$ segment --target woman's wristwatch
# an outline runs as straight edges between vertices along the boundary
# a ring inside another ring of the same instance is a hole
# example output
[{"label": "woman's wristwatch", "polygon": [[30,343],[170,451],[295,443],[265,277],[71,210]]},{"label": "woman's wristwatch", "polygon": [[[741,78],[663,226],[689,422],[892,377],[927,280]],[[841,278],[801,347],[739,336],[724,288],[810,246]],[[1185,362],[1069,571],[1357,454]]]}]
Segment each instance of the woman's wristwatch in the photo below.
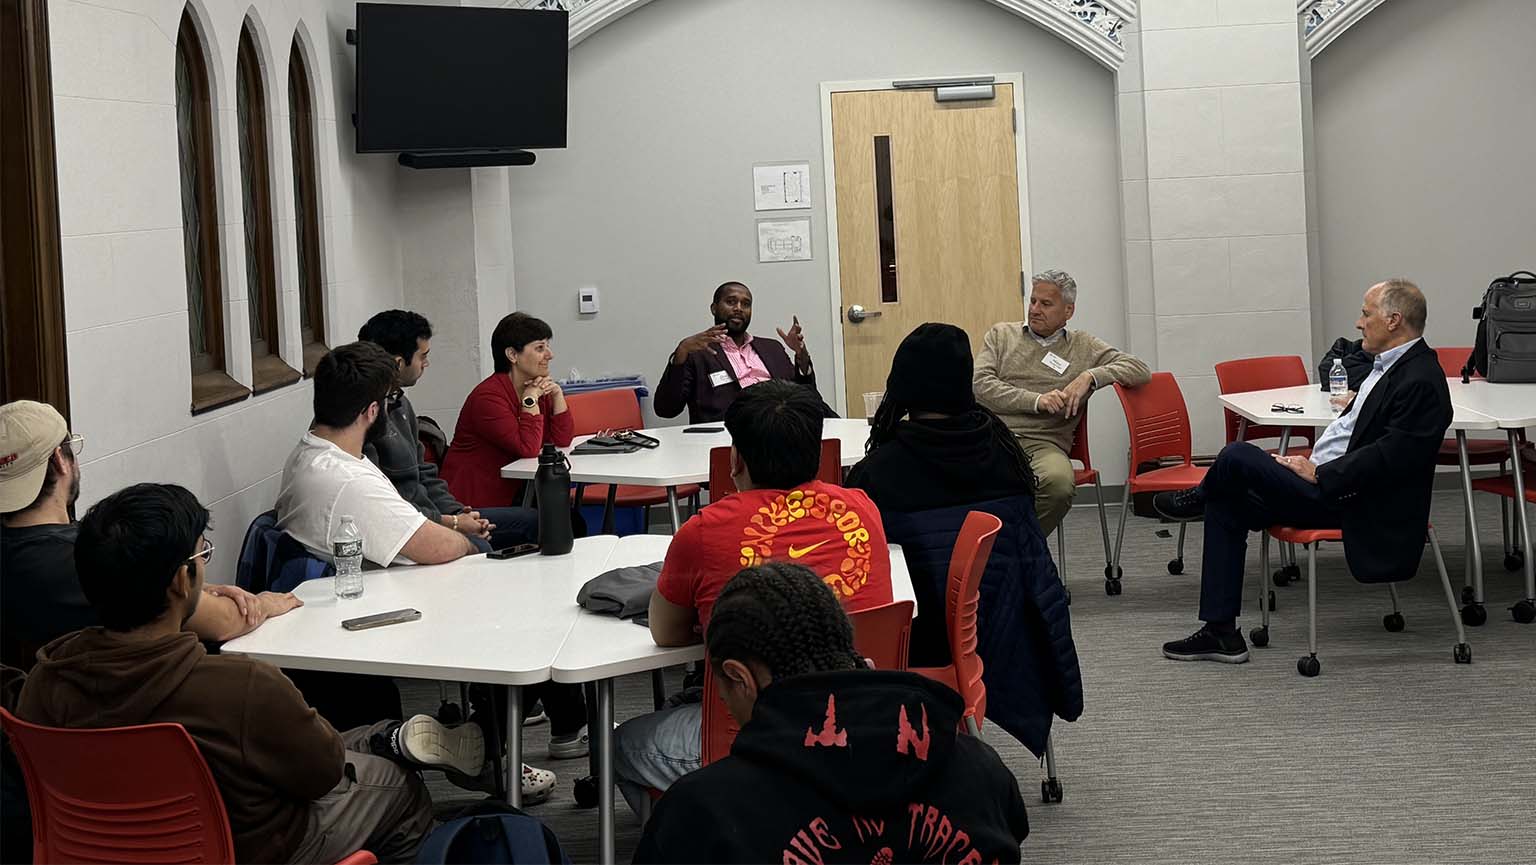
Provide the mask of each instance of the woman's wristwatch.
[{"label": "woman's wristwatch", "polygon": [[521,401],[522,405],[526,408],[534,408],[537,404],[537,399],[532,396],[524,396]]}]

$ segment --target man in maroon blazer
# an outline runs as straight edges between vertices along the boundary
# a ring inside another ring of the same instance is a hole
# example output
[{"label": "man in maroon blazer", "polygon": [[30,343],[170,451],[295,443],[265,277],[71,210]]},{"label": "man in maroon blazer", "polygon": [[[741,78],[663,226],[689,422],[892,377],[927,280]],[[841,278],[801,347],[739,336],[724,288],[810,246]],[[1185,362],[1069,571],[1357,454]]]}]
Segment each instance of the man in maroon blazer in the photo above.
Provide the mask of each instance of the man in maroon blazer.
[{"label": "man in maroon blazer", "polygon": [[[777,329],[782,345],[771,338],[749,336],[748,331],[752,316],[752,295],[749,288],[740,282],[727,282],[717,287],[710,308],[715,326],[682,340],[671,355],[653,397],[653,408],[658,416],[672,419],[688,408],[690,423],[704,423],[722,420],[727,407],[744,388],[771,379],[790,380],[816,390],[814,371],[797,316],[789,332]],[[785,350],[785,345],[794,353],[793,362]]]}]

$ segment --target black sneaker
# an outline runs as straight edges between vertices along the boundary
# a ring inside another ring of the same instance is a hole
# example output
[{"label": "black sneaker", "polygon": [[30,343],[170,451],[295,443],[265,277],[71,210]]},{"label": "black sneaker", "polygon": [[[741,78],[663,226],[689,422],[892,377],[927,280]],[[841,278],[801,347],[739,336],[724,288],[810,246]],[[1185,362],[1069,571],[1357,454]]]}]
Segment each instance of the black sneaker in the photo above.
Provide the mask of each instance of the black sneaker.
[{"label": "black sneaker", "polygon": [[1158,514],[1167,519],[1180,522],[1196,520],[1203,516],[1205,501],[1204,494],[1198,486],[1179,491],[1158,493],[1153,497],[1153,508]]},{"label": "black sneaker", "polygon": [[1234,664],[1247,662],[1249,658],[1248,647],[1240,631],[1235,630],[1225,633],[1217,632],[1206,625],[1187,638],[1163,644],[1163,655],[1171,659],[1185,661],[1207,660]]}]

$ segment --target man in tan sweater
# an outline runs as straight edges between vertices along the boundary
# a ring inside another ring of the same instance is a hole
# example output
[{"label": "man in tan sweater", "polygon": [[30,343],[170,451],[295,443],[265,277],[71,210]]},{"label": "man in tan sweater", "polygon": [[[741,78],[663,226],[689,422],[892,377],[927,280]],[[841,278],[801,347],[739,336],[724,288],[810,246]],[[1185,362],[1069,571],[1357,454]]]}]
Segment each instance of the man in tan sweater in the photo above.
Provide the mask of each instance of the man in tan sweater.
[{"label": "man in tan sweater", "polygon": [[1002,322],[990,328],[975,362],[974,388],[976,399],[1006,421],[1028,456],[1037,479],[1036,510],[1043,531],[1048,535],[1057,527],[1075,496],[1073,472],[1067,453],[1088,398],[1096,389],[1116,382],[1133,387],[1148,382],[1151,373],[1144,362],[1083,331],[1069,332],[1065,326],[1075,312],[1076,282],[1063,270],[1047,270],[1033,276],[1027,322]]}]

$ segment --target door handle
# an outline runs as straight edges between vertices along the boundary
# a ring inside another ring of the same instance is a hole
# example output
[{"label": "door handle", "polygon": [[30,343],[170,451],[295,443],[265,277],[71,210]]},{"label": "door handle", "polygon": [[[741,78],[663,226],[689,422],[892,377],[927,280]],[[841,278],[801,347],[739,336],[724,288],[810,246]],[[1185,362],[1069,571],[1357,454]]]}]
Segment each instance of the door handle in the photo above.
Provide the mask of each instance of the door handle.
[{"label": "door handle", "polygon": [[860,305],[855,304],[849,307],[847,313],[848,320],[852,323],[860,323],[867,319],[882,316],[882,311],[867,311]]}]

